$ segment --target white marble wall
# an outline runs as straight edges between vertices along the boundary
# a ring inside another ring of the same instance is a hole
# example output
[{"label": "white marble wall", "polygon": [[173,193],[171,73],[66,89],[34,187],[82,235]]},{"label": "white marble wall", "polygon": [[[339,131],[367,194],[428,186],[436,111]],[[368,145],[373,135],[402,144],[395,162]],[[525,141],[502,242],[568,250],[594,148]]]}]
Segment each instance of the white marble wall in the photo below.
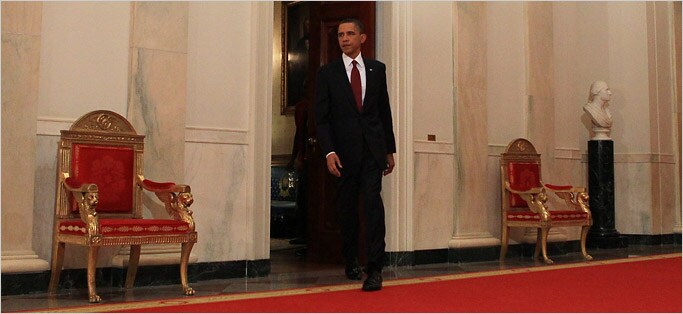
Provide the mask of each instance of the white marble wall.
[{"label": "white marble wall", "polygon": [[[54,206],[57,144],[59,140],[59,130],[68,129],[73,121],[90,110],[107,109],[125,115],[127,106],[130,4],[125,2],[80,3],[66,2],[47,2],[43,4],[43,30],[40,61],[39,101],[37,119],[31,122],[37,125],[35,170],[36,186],[34,190],[34,214],[36,218],[34,228],[34,244],[39,256],[49,261],[51,253]],[[85,268],[85,251],[75,246],[67,246],[67,254],[65,258],[65,268]],[[99,265],[107,265],[111,257],[116,255],[118,248],[109,248],[100,251]]]},{"label": "white marble wall", "polygon": [[251,8],[250,3],[204,2],[193,2],[189,4],[188,75],[187,119],[188,129],[185,140],[185,178],[192,187],[195,200],[193,208],[199,239],[193,250],[201,262],[212,261],[243,260],[249,238],[247,232],[247,187],[249,168],[253,167],[253,163],[247,156],[249,141],[249,81],[244,79],[250,77],[250,33],[245,31],[235,32],[235,25],[249,25]]},{"label": "white marble wall", "polygon": [[[145,176],[154,181],[184,183],[184,144],[186,119],[187,83],[188,2],[132,2],[131,7],[130,78],[128,111],[126,116],[140,134],[145,134]],[[150,198],[145,197],[145,207],[151,211],[147,217],[167,217],[161,204]]]},{"label": "white marble wall", "polygon": [[[453,231],[454,187],[453,116],[454,112],[453,63],[453,2],[416,2],[411,5],[409,18],[413,27],[408,30],[411,34],[412,78],[412,116],[414,181],[412,227],[412,241],[414,250],[447,247],[449,238]],[[428,141],[428,135],[435,135],[435,141]],[[429,54],[429,58],[418,57]]]},{"label": "white marble wall", "polygon": [[449,238],[453,232],[454,221],[453,217],[454,195],[451,191],[455,181],[453,175],[453,156],[452,145],[446,145],[444,152],[433,150],[433,145],[416,144],[416,149],[420,151],[415,153],[415,189],[414,196],[415,206],[413,242],[415,250],[424,250],[447,247]]},{"label": "white marble wall", "polygon": [[39,121],[59,119],[75,120],[86,112],[98,109],[108,109],[125,116],[127,107],[129,54],[130,4],[126,2],[44,2],[43,7],[42,41],[41,48],[40,91],[38,113]]}]

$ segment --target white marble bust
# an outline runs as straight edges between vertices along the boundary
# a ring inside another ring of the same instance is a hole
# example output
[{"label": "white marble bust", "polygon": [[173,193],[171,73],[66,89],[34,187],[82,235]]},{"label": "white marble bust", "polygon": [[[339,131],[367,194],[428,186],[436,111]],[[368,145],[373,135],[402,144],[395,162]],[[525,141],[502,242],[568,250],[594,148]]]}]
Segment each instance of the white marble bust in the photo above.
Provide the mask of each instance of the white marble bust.
[{"label": "white marble bust", "polygon": [[587,104],[583,106],[583,110],[590,116],[592,124],[592,131],[595,133],[591,140],[611,140],[610,135],[612,124],[612,117],[608,107],[612,93],[605,81],[594,81],[591,85]]}]

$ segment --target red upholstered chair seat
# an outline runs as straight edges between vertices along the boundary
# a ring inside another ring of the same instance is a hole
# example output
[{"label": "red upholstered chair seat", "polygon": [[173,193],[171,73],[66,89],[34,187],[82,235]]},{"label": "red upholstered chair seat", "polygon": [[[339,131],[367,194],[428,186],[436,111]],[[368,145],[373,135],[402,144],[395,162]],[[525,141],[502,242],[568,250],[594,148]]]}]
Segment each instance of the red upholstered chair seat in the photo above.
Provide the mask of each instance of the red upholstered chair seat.
[{"label": "red upholstered chair seat", "polygon": [[[583,221],[588,218],[588,214],[584,212],[576,211],[563,211],[565,210],[553,211],[549,211],[551,221]],[[531,221],[540,220],[540,215],[529,211],[508,211],[507,214],[507,220],[512,221]]]},{"label": "red upholstered chair seat", "polygon": [[[180,234],[187,234],[190,230],[188,223],[183,221],[160,219],[99,219],[100,231],[103,236],[122,236]],[[59,229],[60,233],[78,235],[82,236],[86,234],[86,224],[81,220],[69,220],[60,222]]]}]

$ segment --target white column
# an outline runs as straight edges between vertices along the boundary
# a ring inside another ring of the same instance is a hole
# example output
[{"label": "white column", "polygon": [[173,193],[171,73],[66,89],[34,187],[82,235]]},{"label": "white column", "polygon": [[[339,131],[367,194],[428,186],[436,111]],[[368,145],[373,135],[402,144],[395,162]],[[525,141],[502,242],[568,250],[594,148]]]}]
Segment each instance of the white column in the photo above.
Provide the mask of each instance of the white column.
[{"label": "white column", "polygon": [[487,186],[487,168],[488,142],[486,97],[487,93],[486,66],[487,47],[486,12],[487,3],[475,2],[458,2],[455,6],[454,38],[456,103],[454,124],[455,140],[455,201],[453,237],[449,242],[449,248],[458,248],[492,246],[500,244],[500,239],[493,237],[488,229],[488,216],[481,214],[487,212],[484,200],[492,196]]},{"label": "white column", "polygon": [[386,234],[387,252],[406,252],[413,251],[413,217],[414,167],[412,91],[412,38],[410,30],[411,26],[411,2],[377,2],[378,17],[377,30],[378,37],[377,52],[378,59],[387,65],[388,90],[391,103],[397,147],[396,160],[396,169],[391,175],[384,178],[382,195],[385,203],[387,236]]},{"label": "white column", "polygon": [[247,179],[247,206],[246,223],[247,227],[246,260],[253,260],[265,259],[269,257],[269,231],[270,195],[269,191],[271,155],[272,121],[272,65],[273,52],[272,48],[273,28],[273,2],[254,2],[252,4],[250,29],[251,39],[250,46],[253,53],[250,60],[249,93],[249,101],[247,105],[249,112],[249,123],[247,156],[248,164],[251,168],[250,175]]},{"label": "white column", "polygon": [[[31,272],[43,271],[49,269],[48,262],[38,257],[33,249],[34,194],[35,178],[34,172],[36,148],[36,108],[38,97],[42,11],[42,2],[2,2],[2,204],[2,273]],[[51,211],[45,213],[50,216]]]}]

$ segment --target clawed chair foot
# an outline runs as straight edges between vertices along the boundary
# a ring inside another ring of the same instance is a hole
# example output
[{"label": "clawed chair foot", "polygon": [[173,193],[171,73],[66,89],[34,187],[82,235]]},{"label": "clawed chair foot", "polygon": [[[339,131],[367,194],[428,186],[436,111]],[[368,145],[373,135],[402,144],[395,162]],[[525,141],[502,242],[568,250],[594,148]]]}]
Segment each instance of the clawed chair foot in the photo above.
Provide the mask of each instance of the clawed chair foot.
[{"label": "clawed chair foot", "polygon": [[188,286],[189,287],[185,287],[183,288],[184,292],[184,295],[189,296],[191,296],[195,294],[195,290],[192,288]]},{"label": "clawed chair foot", "polygon": [[89,294],[89,302],[92,303],[100,303],[101,301],[101,297],[99,295],[95,294],[91,294],[90,296]]}]

